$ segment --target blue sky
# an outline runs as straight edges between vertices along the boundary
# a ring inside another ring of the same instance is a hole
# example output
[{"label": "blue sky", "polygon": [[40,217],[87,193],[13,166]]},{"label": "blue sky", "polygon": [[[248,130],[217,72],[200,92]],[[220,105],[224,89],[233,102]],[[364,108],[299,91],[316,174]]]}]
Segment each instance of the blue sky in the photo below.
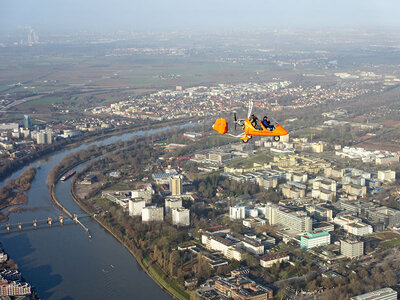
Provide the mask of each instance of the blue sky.
[{"label": "blue sky", "polygon": [[314,29],[330,27],[375,28],[400,28],[400,0],[282,0],[278,1],[264,0],[200,0],[196,1],[186,0],[148,0],[144,1],[128,0],[0,0],[0,29],[11,29],[29,25],[37,29],[72,30],[80,29],[97,30],[161,30],[212,29],[251,29],[310,28]]}]

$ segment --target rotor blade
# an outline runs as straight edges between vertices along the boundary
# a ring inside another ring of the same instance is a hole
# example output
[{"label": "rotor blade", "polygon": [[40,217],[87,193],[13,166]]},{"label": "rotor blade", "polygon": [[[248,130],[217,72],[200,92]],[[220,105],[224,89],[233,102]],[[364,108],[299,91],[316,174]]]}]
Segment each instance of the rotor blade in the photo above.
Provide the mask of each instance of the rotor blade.
[{"label": "rotor blade", "polygon": [[247,105],[249,105],[248,110],[248,118],[250,118],[252,112],[253,106],[253,101],[251,100],[249,100],[249,104]]},{"label": "rotor blade", "polygon": [[234,126],[235,130],[236,132],[237,126],[237,119],[236,112],[234,112],[234,120],[235,128]]}]

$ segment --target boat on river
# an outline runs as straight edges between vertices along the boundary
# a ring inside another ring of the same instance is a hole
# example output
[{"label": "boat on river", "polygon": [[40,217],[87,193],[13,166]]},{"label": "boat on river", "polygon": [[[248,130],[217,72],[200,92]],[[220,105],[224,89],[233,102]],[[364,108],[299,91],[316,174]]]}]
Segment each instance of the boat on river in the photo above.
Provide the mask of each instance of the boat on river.
[{"label": "boat on river", "polygon": [[77,171],[73,171],[69,172],[68,174],[66,174],[59,179],[62,181],[64,181],[68,179],[73,176],[76,172]]}]

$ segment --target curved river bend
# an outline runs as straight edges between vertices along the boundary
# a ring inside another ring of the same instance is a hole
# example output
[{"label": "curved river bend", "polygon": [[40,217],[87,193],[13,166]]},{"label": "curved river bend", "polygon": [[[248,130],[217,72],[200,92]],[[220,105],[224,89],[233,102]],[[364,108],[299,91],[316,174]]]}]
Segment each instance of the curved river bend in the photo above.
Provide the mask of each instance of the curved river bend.
[{"label": "curved river bend", "polygon": [[[89,239],[86,232],[78,225],[64,225],[61,229],[58,224],[50,228],[27,231],[19,233],[1,234],[0,239],[6,251],[16,262],[25,279],[35,287],[42,299],[149,299],[171,299],[140,267],[133,256],[114,238],[95,221],[88,217],[82,217],[82,221],[89,229],[93,237]],[[40,220],[50,217],[56,220],[61,213],[50,201],[46,180],[49,172],[64,156],[92,145],[110,144],[120,140],[127,140],[132,137],[147,134],[153,134],[171,128],[165,128],[134,132],[108,138],[104,140],[86,144],[54,154],[44,161],[40,162],[41,168],[37,170],[37,174],[28,193],[29,201],[25,207],[35,209],[18,213],[10,214],[8,223],[13,224],[20,222],[31,222],[35,219]],[[70,180],[56,184],[56,198],[72,213],[82,214],[84,213],[73,200],[70,194]],[[16,177],[24,171],[28,166],[37,166],[38,162],[34,162],[23,169],[14,173],[4,181],[0,182],[0,186],[4,185],[6,180]],[[82,165],[76,169],[84,168]]]}]

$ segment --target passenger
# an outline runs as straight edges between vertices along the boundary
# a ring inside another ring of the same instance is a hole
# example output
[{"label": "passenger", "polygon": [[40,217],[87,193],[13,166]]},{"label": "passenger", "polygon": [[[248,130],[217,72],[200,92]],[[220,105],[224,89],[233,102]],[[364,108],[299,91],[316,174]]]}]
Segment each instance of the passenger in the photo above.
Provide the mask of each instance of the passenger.
[{"label": "passenger", "polygon": [[250,121],[254,128],[257,128],[258,122],[258,118],[253,114],[252,113],[250,120]]},{"label": "passenger", "polygon": [[262,124],[263,124],[265,128],[271,131],[275,130],[274,129],[274,127],[275,126],[271,125],[271,123],[267,116],[264,116],[263,121],[262,119]]}]

